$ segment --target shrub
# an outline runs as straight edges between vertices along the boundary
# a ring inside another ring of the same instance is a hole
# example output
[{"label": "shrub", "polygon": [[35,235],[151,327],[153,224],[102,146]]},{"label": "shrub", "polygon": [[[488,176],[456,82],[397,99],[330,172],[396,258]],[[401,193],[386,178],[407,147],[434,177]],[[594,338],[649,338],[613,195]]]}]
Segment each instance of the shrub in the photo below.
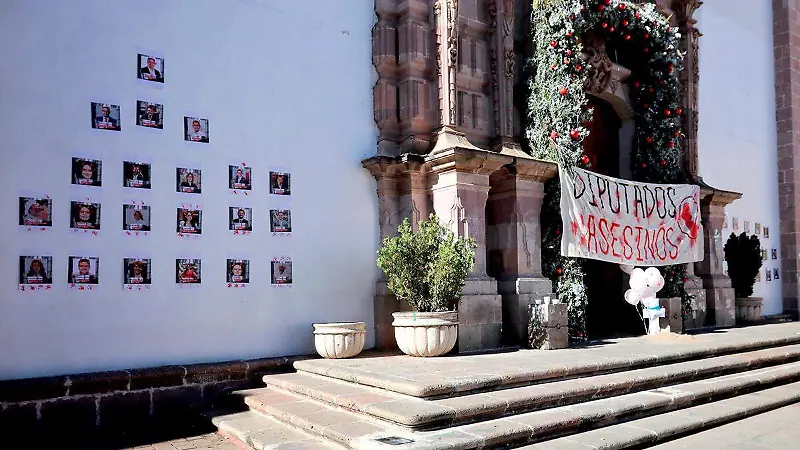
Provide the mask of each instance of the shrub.
[{"label": "shrub", "polygon": [[473,268],[476,244],[473,238],[456,237],[453,232],[441,224],[435,215],[431,214],[430,219],[421,221],[417,231],[412,231],[408,217],[398,228],[398,236],[385,238],[378,252],[377,264],[385,274],[389,288],[398,298],[407,302],[411,308],[419,312],[438,312],[455,310],[466,278]]},{"label": "shrub", "polygon": [[732,232],[724,247],[725,259],[728,265],[728,274],[731,280],[737,298],[746,298],[752,295],[756,277],[762,265],[762,251],[759,239],[754,235],[748,237],[744,232],[737,236]]}]

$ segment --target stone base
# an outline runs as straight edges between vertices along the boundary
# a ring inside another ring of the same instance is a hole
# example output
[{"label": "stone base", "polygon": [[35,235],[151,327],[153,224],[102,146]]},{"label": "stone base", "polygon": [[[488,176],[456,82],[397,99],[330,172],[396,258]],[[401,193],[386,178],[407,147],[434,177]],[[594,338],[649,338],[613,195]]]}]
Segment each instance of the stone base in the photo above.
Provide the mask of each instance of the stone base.
[{"label": "stone base", "polygon": [[712,316],[711,324],[716,327],[725,327],[734,326],[736,321],[735,315],[734,288],[713,288],[711,289],[706,289],[706,298],[709,315]]},{"label": "stone base", "polygon": [[680,297],[675,297],[671,298],[663,298],[659,299],[660,306],[665,309],[665,317],[659,319],[659,324],[662,332],[670,332],[679,334],[683,333],[682,307]]},{"label": "stone base", "polygon": [[736,317],[736,321],[744,323],[761,321],[763,318],[762,312],[763,298],[755,297],[749,297],[747,298],[739,298],[735,299]]},{"label": "stone base", "polygon": [[463,295],[458,305],[458,321],[459,319],[457,350],[459,353],[472,352],[495,349],[501,347],[502,325],[502,296],[496,295]]},{"label": "stone base", "polygon": [[536,299],[540,300],[549,295],[551,299],[556,298],[555,294],[551,294],[552,284],[549,279],[539,278],[529,278],[510,281],[498,281],[499,290],[502,296],[502,321],[505,335],[511,342],[519,344],[527,343],[528,339],[529,315],[529,309]]},{"label": "stone base", "polygon": [[[528,346],[532,348],[547,350],[564,348],[568,347],[567,304],[551,304],[534,304],[529,306]],[[555,300],[555,293],[550,297]]]}]

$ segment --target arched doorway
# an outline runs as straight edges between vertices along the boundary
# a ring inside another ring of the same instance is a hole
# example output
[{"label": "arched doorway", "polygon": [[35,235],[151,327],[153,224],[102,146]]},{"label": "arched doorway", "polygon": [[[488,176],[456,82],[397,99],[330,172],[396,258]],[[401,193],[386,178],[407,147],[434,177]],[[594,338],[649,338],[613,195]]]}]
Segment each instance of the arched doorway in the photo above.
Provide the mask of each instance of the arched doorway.
[{"label": "arched doorway", "polygon": [[[584,267],[585,271],[585,281],[588,299],[587,316],[587,332],[590,339],[636,335],[644,334],[644,330],[636,309],[624,301],[623,295],[626,288],[627,277],[616,263],[593,260],[586,260]],[[630,142],[620,142],[632,138],[622,127],[623,121],[613,106],[606,101],[590,94],[589,105],[594,111],[592,122],[586,126],[591,131],[583,143],[584,152],[590,159],[592,165],[591,170],[600,174],[616,177],[625,177],[625,164],[629,159],[621,156],[623,151],[629,151]]]}]

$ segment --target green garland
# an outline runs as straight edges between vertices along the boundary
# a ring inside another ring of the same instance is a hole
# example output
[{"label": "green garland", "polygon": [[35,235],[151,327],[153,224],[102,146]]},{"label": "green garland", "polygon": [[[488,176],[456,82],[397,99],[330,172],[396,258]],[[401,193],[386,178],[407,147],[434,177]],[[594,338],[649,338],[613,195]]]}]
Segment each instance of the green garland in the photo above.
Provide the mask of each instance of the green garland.
[{"label": "green garland", "polygon": [[[652,4],[639,5],[623,0],[552,0],[537,3],[532,14],[534,53],[528,65],[533,74],[530,78],[526,133],[531,152],[534,157],[559,163],[563,168],[580,167],[591,169],[591,162],[583,152],[582,141],[590,134],[585,125],[594,117],[583,88],[588,77],[586,64],[581,56],[581,36],[590,30],[629,52],[638,52],[644,63],[630,84],[630,93],[636,121],[636,133],[631,167],[634,180],[658,183],[679,183],[687,181],[680,160],[681,117],[679,72],[682,68],[683,55],[680,49],[680,36]],[[545,201],[542,209],[543,271],[554,283],[557,296],[568,304],[570,339],[579,342],[586,339],[586,313],[587,301],[582,260],[560,256],[562,226],[560,215],[560,190],[558,180],[551,180],[546,187]],[[664,296],[680,296],[684,298],[685,265],[663,267],[665,282]]]}]

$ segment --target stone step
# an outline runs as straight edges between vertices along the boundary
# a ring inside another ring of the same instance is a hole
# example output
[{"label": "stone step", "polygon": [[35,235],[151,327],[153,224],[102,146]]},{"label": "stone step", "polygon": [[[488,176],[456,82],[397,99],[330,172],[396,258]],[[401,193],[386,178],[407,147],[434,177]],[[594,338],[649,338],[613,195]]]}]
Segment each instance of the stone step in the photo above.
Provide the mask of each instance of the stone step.
[{"label": "stone step", "polygon": [[683,409],[666,414],[653,416],[593,430],[522,447],[528,450],[581,450],[639,448],[646,445],[652,445],[749,417],[800,402],[800,382],[767,389],[715,402]]},{"label": "stone step", "polygon": [[[518,352],[433,358],[422,358],[366,352],[359,358],[335,360],[313,359],[293,363],[295,370],[417,397],[436,398],[473,393],[536,383],[546,380],[595,375],[669,364],[686,361],[800,343],[800,324],[795,322],[753,327],[728,329],[721,333],[690,335],[663,334],[637,338],[625,338],[596,342],[586,346],[553,351],[541,350],[522,350]],[[451,361],[457,358],[457,366]]]},{"label": "stone step", "polygon": [[294,449],[323,450],[333,450],[346,448],[338,444],[309,434],[253,411],[235,412],[215,411],[207,414],[220,434],[236,442],[241,448],[285,450]]},{"label": "stone step", "polygon": [[533,410],[565,405],[657,388],[796,361],[800,361],[800,344],[729,355],[601,375],[569,379],[469,395],[428,400],[302,372],[270,375],[263,378],[267,386],[290,392],[352,411],[367,414],[375,418],[413,429],[428,429],[505,416]]},{"label": "stone step", "polygon": [[680,384],[675,386],[654,389],[566,406],[562,406],[433,431],[414,431],[358,413],[353,412],[298,395],[268,387],[238,392],[252,410],[308,432],[357,449],[369,449],[382,448],[379,439],[400,441],[405,443],[384,448],[443,448],[466,449],[512,444],[519,445],[563,436],[591,429],[690,407],[699,404],[800,381],[800,361],[782,365]]}]

